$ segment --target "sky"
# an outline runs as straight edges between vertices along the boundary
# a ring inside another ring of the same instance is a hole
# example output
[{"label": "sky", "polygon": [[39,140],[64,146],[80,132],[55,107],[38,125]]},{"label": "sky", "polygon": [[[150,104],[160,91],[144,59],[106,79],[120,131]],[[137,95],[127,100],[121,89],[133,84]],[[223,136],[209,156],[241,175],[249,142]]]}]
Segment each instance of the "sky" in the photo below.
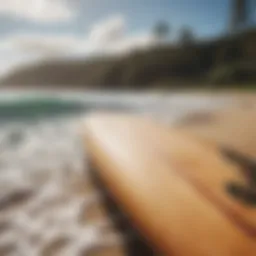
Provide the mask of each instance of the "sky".
[{"label": "sky", "polygon": [[187,25],[191,28],[196,37],[201,38],[213,37],[225,32],[228,28],[230,0],[0,0],[0,74],[3,74],[18,65],[49,58],[63,56],[85,57],[94,54],[121,54],[126,53],[136,48],[144,48],[154,44],[156,39],[151,31],[157,22],[164,21],[170,25],[170,40],[177,40],[181,28]]}]

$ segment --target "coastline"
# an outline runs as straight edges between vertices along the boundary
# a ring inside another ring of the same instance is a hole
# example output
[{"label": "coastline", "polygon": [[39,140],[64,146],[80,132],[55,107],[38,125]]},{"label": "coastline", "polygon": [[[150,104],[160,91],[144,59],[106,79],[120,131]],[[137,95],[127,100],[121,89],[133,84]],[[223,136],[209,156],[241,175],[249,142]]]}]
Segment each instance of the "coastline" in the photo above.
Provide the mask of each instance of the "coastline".
[{"label": "coastline", "polygon": [[[102,210],[102,204],[98,197],[100,193],[97,189],[93,190],[87,189],[89,162],[78,133],[81,128],[79,118],[57,120],[53,122],[43,121],[27,124],[10,124],[0,129],[1,146],[2,152],[0,159],[0,179],[1,191],[4,197],[0,198],[0,203],[5,201],[5,207],[0,208],[0,224],[5,228],[1,230],[0,250],[11,244],[11,250],[17,250],[27,255],[35,255],[41,251],[48,252],[52,247],[56,249],[56,244],[61,244],[57,247],[59,255],[64,255],[63,250],[72,255],[81,250],[87,250],[88,255],[94,255],[96,249],[102,248],[97,255],[124,255],[122,251],[123,234],[113,231],[108,217]],[[176,124],[184,118],[190,117],[196,113],[207,112],[222,112],[222,109],[237,108],[242,112],[250,110],[255,103],[255,95],[245,94],[220,95],[190,94],[166,94],[162,93],[131,95],[122,94],[118,97],[110,93],[106,96],[91,91],[91,95],[95,97],[95,102],[107,101],[116,102],[125,102],[129,105],[136,106],[133,110],[134,114],[144,115],[169,125]],[[231,127],[226,126],[229,132],[234,127],[237,110],[232,113],[233,117]],[[185,128],[198,130],[197,126],[191,122]],[[107,234],[111,234],[111,241],[106,241]],[[17,193],[24,196],[14,200]],[[220,123],[226,120],[225,116],[221,116]],[[96,216],[96,222],[92,221]],[[83,220],[81,225],[81,215]]]}]

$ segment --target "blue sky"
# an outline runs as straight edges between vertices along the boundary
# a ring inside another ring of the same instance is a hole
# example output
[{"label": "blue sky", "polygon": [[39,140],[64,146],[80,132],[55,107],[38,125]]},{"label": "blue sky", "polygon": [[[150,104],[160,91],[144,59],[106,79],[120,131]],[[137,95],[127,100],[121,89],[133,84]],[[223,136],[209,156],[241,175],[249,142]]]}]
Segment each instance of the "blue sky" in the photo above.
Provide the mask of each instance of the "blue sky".
[{"label": "blue sky", "polygon": [[[226,32],[228,28],[230,0],[0,0],[0,75],[11,68],[24,63],[61,56],[86,57],[91,54],[123,54],[140,47],[150,47],[156,40],[152,33],[152,29],[159,20],[169,22],[171,30],[170,35],[171,40],[177,40],[179,30],[185,26],[189,26],[193,31],[196,37],[201,38],[213,37]],[[252,19],[255,19],[255,6],[251,6]],[[250,1],[255,3],[255,0]]]},{"label": "blue sky", "polygon": [[[225,28],[228,14],[228,10],[229,0],[152,0],[130,1],[119,1],[115,0],[105,1],[96,0],[92,4],[88,5],[84,4],[82,13],[86,13],[87,8],[91,9],[91,14],[80,19],[87,23],[93,22],[93,20],[105,15],[111,15],[111,13],[122,13],[127,19],[131,31],[142,30],[150,30],[158,20],[163,20],[169,22],[174,32],[182,26],[185,25],[190,25],[198,35],[209,35],[217,33]],[[106,2],[103,5],[99,2]]]},{"label": "blue sky", "polygon": [[24,32],[24,31],[46,33],[52,32],[57,33],[67,33],[84,34],[96,21],[118,14],[123,15],[126,19],[128,24],[129,32],[146,31],[151,29],[157,21],[162,20],[169,22],[172,29],[173,37],[181,26],[190,25],[198,36],[210,36],[226,30],[229,13],[230,0],[141,0],[137,1],[125,0],[70,0],[69,8],[76,12],[76,17],[68,22],[52,22],[46,23],[20,16],[9,15],[5,13],[0,14],[0,36],[5,36],[11,33]]}]

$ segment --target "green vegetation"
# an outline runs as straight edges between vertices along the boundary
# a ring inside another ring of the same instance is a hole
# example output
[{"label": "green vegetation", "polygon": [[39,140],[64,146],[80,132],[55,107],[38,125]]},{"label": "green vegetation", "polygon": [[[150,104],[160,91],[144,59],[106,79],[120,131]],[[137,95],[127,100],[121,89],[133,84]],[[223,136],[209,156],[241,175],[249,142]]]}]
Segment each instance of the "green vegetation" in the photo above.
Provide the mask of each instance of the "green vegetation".
[{"label": "green vegetation", "polygon": [[251,64],[235,63],[237,64],[223,65],[211,70],[208,77],[211,84],[220,85],[228,85],[235,84],[240,85],[244,84],[244,80],[248,85],[254,85],[256,80],[256,66],[254,66],[252,62]]},{"label": "green vegetation", "polygon": [[[12,74],[1,81],[2,85],[34,85],[53,86],[61,88],[65,86],[70,87],[90,88],[97,89],[103,88],[120,89],[136,89],[155,88],[159,86],[171,88],[224,88],[235,84],[239,87],[255,88],[256,80],[256,30],[252,29],[232,36],[224,36],[218,39],[205,42],[200,42],[195,39],[192,32],[185,28],[182,37],[184,43],[176,45],[165,45],[161,44],[146,50],[136,51],[125,57],[99,59],[68,61],[50,61],[17,70]],[[158,29],[163,37],[167,31],[167,28],[160,24]]]},{"label": "green vegetation", "polygon": [[170,33],[170,28],[169,24],[163,21],[160,22],[159,21],[153,29],[153,34],[159,41],[163,41],[168,38],[168,37]]}]

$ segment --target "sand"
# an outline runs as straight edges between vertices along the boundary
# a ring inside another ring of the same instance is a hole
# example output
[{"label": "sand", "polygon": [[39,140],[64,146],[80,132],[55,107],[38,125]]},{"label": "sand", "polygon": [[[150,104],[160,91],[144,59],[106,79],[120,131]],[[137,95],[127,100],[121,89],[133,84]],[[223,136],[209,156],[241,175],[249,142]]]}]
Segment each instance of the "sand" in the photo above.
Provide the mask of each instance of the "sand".
[{"label": "sand", "polygon": [[[124,240],[125,234],[120,234],[115,228],[102,202],[102,193],[91,181],[88,175],[91,170],[88,164],[86,153],[82,147],[77,131],[78,127],[64,123],[58,123],[54,125],[44,125],[40,124],[25,129],[14,126],[0,132],[1,146],[0,164],[1,168],[0,181],[0,255],[35,256],[57,255],[120,256],[126,255],[124,251]],[[188,112],[187,107],[183,107],[183,103],[178,100],[171,104],[166,101],[165,106],[161,108],[162,98],[156,102],[160,106],[151,117],[166,123],[171,119],[171,125],[205,139],[214,141],[218,143],[235,149],[251,157],[256,157],[256,110],[254,102],[256,98],[252,95],[232,95],[234,104],[227,107],[203,111],[208,104],[208,100],[200,103],[197,96],[192,104],[197,103],[195,108]],[[6,138],[22,131],[21,143],[17,145]],[[173,122],[173,113],[178,113]],[[155,103],[151,108],[155,110]],[[180,118],[179,113],[183,113]]]},{"label": "sand", "polygon": [[205,139],[211,141],[217,142],[220,146],[224,146],[230,148],[250,157],[256,159],[256,97],[253,95],[243,95],[241,96],[236,96],[233,105],[219,110],[211,111],[204,111],[202,110],[182,117],[176,121],[175,125],[177,128]]}]

